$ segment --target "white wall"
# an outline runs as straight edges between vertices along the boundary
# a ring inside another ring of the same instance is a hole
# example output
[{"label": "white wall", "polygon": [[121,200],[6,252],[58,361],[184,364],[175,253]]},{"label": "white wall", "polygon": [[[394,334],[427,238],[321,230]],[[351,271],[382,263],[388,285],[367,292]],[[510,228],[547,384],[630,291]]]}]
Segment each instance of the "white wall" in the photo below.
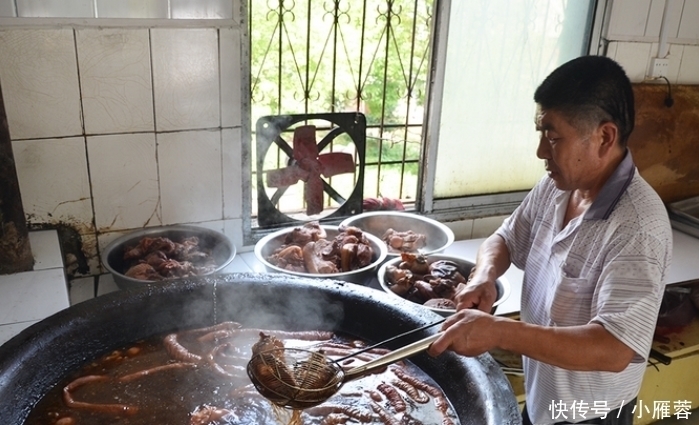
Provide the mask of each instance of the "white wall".
[{"label": "white wall", "polygon": [[96,20],[23,22],[7,18],[0,25],[0,78],[24,207],[29,224],[69,225],[80,233],[91,274],[100,274],[98,248],[131,229],[179,223],[194,223],[226,231],[242,249],[241,104],[240,26],[229,20],[174,21],[164,20],[101,22]]},{"label": "white wall", "polygon": [[188,18],[225,19],[237,18],[236,14],[239,10],[239,2],[235,0],[137,0],[133,1],[117,0],[0,0],[0,17],[98,18],[142,18],[171,19]]},{"label": "white wall", "polygon": [[[666,57],[669,61],[667,78],[671,84],[699,84],[699,0],[613,0],[612,8],[605,38],[609,41],[607,55],[622,64],[633,82],[643,82],[648,76],[652,58],[657,57],[662,25],[665,20],[669,53]],[[667,18],[663,19],[666,3],[669,4]]]}]

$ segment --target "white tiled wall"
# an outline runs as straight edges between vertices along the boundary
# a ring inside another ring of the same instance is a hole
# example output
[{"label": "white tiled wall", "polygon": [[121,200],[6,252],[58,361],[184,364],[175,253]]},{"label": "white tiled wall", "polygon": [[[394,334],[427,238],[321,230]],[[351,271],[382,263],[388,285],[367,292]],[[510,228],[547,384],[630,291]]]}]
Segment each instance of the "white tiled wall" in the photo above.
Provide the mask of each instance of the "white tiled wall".
[{"label": "white tiled wall", "polygon": [[455,240],[474,239],[486,238],[494,233],[508,216],[493,216],[487,217],[444,223],[454,232]]},{"label": "white tiled wall", "polygon": [[[699,0],[614,0],[607,31],[605,38],[609,41],[607,56],[615,59],[624,67],[633,82],[642,82],[648,77],[652,58],[658,57],[661,29],[664,21],[666,26],[667,37],[666,41],[669,47],[669,71],[667,77],[671,84],[699,84],[699,11]],[[667,17],[663,19],[666,3],[669,5]]]},{"label": "white tiled wall", "polygon": [[185,18],[230,18],[233,14],[233,8],[234,2],[230,0],[208,0],[204,1],[192,0],[169,0],[172,19]]},{"label": "white tiled wall", "polygon": [[13,140],[73,136],[82,135],[80,92],[73,29],[60,29],[10,30],[0,31],[0,78],[11,137]]},{"label": "white tiled wall", "polygon": [[[24,210],[30,223],[55,222],[76,226],[83,233],[93,232],[90,183],[87,168],[84,137],[69,137],[58,139],[24,140],[13,140],[13,149]],[[13,120],[8,116],[9,126],[12,127]],[[5,104],[10,99],[5,95]],[[0,76],[0,81],[8,81]],[[42,117],[37,118],[41,123]]]},{"label": "white tiled wall", "polygon": [[226,19],[237,18],[237,2],[230,0],[134,0],[130,1],[116,0],[0,0],[0,17],[52,17],[75,18],[120,18],[191,19]]},{"label": "white tiled wall", "polygon": [[33,270],[9,275],[0,275],[0,345],[24,329],[41,320],[69,306],[68,293],[66,289],[66,279],[57,232],[53,230],[45,231],[29,232],[29,238],[35,263]]},{"label": "white tiled wall", "polygon": [[221,138],[221,131],[202,130],[186,132],[158,134],[160,177],[161,175],[161,199],[163,224],[169,224],[218,220],[222,218],[222,205]]},{"label": "white tiled wall", "polygon": [[682,50],[682,66],[679,68],[678,73],[677,81],[694,81],[695,83],[699,83],[699,45],[695,46],[684,46]]},{"label": "white tiled wall", "polygon": [[14,0],[2,0],[4,1],[0,1],[0,16],[5,17],[13,17],[17,16],[17,14]]},{"label": "white tiled wall", "polygon": [[153,76],[156,122],[156,130],[165,131],[218,127],[220,123],[218,40],[218,30],[211,28],[181,30],[183,29],[160,28],[151,30],[151,40],[153,56]]},{"label": "white tiled wall", "polygon": [[84,110],[85,132],[89,134],[105,134],[154,130],[153,98],[149,38],[149,31],[145,29],[105,28],[78,29],[75,34],[80,75],[82,102]]},{"label": "white tiled wall", "polygon": [[96,0],[97,17],[104,18],[168,18],[168,4],[167,0],[161,0],[157,1],[151,0],[129,1],[129,2],[109,0]]},{"label": "white tiled wall", "polygon": [[696,24],[699,18],[699,3],[695,0],[614,0],[609,22],[608,39],[613,40],[648,42],[657,42],[663,22],[664,12],[668,4],[668,15],[666,19],[669,43],[690,44],[699,38],[699,28]]},{"label": "white tiled wall", "polygon": [[95,226],[102,232],[136,227],[135,224],[140,223],[140,227],[161,225],[161,213],[159,199],[158,172],[158,163],[156,159],[156,139],[154,133],[138,133],[136,134],[115,134],[87,137],[87,150],[91,173],[90,177],[93,191]]},{"label": "white tiled wall", "polygon": [[95,15],[94,5],[92,0],[72,0],[68,1],[60,0],[21,0],[17,2],[17,14],[21,17],[51,17],[60,16],[88,18]]},{"label": "white tiled wall", "polygon": [[221,114],[221,122],[223,127],[237,127],[242,121],[242,117],[240,81],[240,70],[243,65],[241,61],[241,38],[240,31],[227,28],[220,28],[219,33],[220,50],[226,52],[234,52],[237,54],[223,55],[219,55],[220,65]]},{"label": "white tiled wall", "polygon": [[52,25],[50,20],[33,26],[4,25],[0,18],[0,78],[25,212],[31,224],[66,224],[79,232],[91,274],[101,274],[97,249],[125,232],[146,226],[182,223],[215,224],[230,233],[242,250],[241,95],[240,28],[231,20],[188,21],[185,25],[169,20],[111,26],[94,19]]},{"label": "white tiled wall", "polygon": [[222,181],[224,196],[223,195],[224,202],[223,206],[224,212],[224,217],[243,217],[242,203],[243,191],[242,189],[243,173],[242,167],[233,167],[225,166],[225,164],[234,163],[242,154],[242,137],[240,128],[222,129],[222,142],[221,146],[222,150]]}]

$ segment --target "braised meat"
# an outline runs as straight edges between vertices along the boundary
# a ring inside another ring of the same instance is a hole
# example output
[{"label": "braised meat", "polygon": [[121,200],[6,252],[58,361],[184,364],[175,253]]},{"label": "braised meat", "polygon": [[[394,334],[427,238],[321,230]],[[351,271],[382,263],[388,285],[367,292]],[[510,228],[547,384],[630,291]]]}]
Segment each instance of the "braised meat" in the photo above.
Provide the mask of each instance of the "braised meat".
[{"label": "braised meat", "polygon": [[153,281],[158,281],[167,279],[197,276],[212,272],[217,266],[210,249],[204,249],[200,244],[199,237],[192,236],[176,242],[166,237],[143,237],[136,246],[125,247],[123,256],[126,266],[125,275],[135,279]]},{"label": "braised meat", "polygon": [[284,345],[283,341],[274,336],[260,332],[260,338],[252,347],[252,352],[254,373],[260,384],[270,388],[275,388],[280,382],[293,387],[297,385],[292,371],[288,368],[284,354]]},{"label": "braised meat", "polygon": [[136,279],[143,280],[151,280],[153,281],[162,280],[162,276],[157,272],[153,266],[147,263],[140,263],[131,267],[125,272],[125,276]]},{"label": "braised meat", "polygon": [[[272,256],[268,260],[279,267],[290,271],[299,272],[306,272],[306,266],[304,261],[303,248],[297,245],[289,245],[281,249]],[[271,260],[274,259],[274,262]]]},{"label": "braised meat", "polygon": [[338,268],[335,263],[335,259],[333,243],[322,238],[321,240],[309,242],[303,246],[302,250],[305,268],[310,273],[321,274],[338,273]]},{"label": "braised meat", "polygon": [[397,231],[391,228],[388,228],[382,237],[382,239],[387,245],[389,252],[393,253],[410,252],[416,252],[426,246],[426,235],[415,232],[411,230],[403,231]]},{"label": "braised meat", "polygon": [[260,339],[252,346],[252,354],[255,355],[265,351],[282,349],[285,348],[283,341],[273,335],[267,334],[263,332],[259,332]]},{"label": "braised meat", "polygon": [[319,222],[309,222],[300,227],[295,228],[285,237],[285,245],[297,245],[302,247],[309,242],[321,239],[325,239],[327,235],[324,229],[320,226]]},{"label": "braised meat", "polygon": [[443,308],[455,308],[453,301],[458,284],[468,282],[464,274],[468,270],[462,270],[455,262],[448,260],[429,261],[425,256],[416,254],[404,253],[400,255],[402,260],[397,266],[391,265],[386,268],[385,280],[388,287],[395,293],[414,302],[430,307]]},{"label": "braised meat", "polygon": [[427,300],[424,304],[424,306],[441,309],[455,309],[456,305],[453,300],[444,298],[432,298],[434,299]]},{"label": "braised meat", "polygon": [[363,211],[380,211],[385,210],[402,211],[406,209],[401,201],[402,200],[383,197],[370,197],[364,199],[362,203],[363,207]]},{"label": "braised meat", "polygon": [[374,252],[367,238],[361,229],[351,226],[341,229],[339,234],[331,240],[327,239],[327,235],[318,222],[309,222],[300,227],[295,228],[284,238],[284,243],[273,252],[267,259],[271,264],[290,271],[317,274],[330,274],[360,269],[372,263]]}]

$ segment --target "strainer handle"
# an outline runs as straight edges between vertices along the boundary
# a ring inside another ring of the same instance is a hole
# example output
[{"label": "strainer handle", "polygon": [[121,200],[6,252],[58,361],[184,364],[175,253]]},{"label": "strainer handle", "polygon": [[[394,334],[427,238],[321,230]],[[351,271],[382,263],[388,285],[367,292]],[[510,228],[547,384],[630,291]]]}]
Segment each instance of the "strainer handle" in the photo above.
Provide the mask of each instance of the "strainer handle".
[{"label": "strainer handle", "polygon": [[429,348],[430,345],[441,336],[441,332],[440,332],[390,352],[382,356],[368,362],[364,364],[345,371],[344,376],[344,382],[360,376],[371,371],[407,358],[419,353]]}]

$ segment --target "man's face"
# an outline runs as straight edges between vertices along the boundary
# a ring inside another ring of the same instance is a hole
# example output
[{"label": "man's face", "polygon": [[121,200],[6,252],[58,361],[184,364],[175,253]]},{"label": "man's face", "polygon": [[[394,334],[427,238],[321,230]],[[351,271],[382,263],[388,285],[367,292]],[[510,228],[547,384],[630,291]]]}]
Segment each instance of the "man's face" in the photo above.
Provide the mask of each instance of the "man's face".
[{"label": "man's face", "polygon": [[595,131],[589,134],[580,134],[577,129],[570,125],[562,114],[554,110],[543,110],[538,106],[536,118],[536,128],[540,133],[537,156],[545,161],[545,167],[549,177],[553,179],[557,188],[563,190],[590,189],[596,182],[601,166],[598,146],[599,138]]}]

